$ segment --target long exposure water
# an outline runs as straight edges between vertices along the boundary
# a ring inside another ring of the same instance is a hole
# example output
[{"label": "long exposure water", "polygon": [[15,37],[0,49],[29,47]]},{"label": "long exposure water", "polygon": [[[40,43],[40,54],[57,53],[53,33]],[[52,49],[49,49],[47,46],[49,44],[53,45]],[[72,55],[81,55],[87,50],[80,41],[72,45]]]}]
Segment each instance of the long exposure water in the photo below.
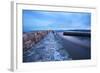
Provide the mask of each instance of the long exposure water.
[{"label": "long exposure water", "polygon": [[47,35],[46,35],[44,39],[43,39],[34,46],[29,50],[23,53],[23,61],[26,62],[32,62],[47,61],[60,61],[65,60],[69,60],[72,58],[69,58],[69,55],[67,51],[63,49],[65,48],[59,43],[60,39],[58,39],[54,36],[57,36],[53,34],[55,33],[51,32]]}]

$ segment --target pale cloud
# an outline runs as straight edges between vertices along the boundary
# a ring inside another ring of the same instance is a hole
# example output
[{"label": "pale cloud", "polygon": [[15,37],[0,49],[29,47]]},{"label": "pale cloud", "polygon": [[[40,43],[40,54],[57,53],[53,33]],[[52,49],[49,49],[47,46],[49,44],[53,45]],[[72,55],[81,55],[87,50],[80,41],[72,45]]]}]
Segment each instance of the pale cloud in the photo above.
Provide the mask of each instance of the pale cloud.
[{"label": "pale cloud", "polygon": [[27,9],[25,13],[24,11],[24,16],[23,21],[24,19],[24,23],[23,25],[24,29],[31,30],[37,30],[35,29],[40,30],[38,29],[42,30],[46,30],[50,29],[55,30],[63,30],[78,29],[88,29],[90,28],[90,24],[91,20],[90,15],[89,13],[79,13],[65,12],[56,12],[42,11],[29,11]]}]

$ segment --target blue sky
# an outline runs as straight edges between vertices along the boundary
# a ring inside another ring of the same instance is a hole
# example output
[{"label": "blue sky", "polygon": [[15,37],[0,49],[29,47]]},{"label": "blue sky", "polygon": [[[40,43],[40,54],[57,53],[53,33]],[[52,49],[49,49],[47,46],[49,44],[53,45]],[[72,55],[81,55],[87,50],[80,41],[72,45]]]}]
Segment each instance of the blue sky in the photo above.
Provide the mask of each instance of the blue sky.
[{"label": "blue sky", "polygon": [[80,12],[82,13],[74,12],[59,12],[47,11],[43,11],[29,10],[23,10],[23,15],[22,13],[23,17],[22,15],[23,21],[23,31],[26,32],[36,30],[66,30],[81,29],[90,29],[91,21],[91,13],[84,13]]}]

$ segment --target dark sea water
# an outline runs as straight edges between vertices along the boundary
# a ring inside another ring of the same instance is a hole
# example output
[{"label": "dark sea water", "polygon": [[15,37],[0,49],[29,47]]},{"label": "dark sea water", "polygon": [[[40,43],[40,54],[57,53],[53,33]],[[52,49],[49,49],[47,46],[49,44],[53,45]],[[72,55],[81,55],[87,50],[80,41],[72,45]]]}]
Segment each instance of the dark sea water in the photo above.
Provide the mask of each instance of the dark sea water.
[{"label": "dark sea water", "polygon": [[[47,35],[46,35],[44,39],[43,39],[34,46],[28,50],[24,52],[23,53],[23,62],[38,62],[53,61],[59,61],[68,60],[72,60],[77,59],[75,60],[82,59],[90,59],[90,37],[80,37],[72,36],[74,37],[70,36],[65,36],[65,38],[62,37],[58,34],[62,32],[63,31],[60,31],[56,32],[58,31],[54,32],[51,32]],[[77,44],[83,41],[84,39],[85,43],[79,44]],[[83,45],[88,44],[89,47]]]}]

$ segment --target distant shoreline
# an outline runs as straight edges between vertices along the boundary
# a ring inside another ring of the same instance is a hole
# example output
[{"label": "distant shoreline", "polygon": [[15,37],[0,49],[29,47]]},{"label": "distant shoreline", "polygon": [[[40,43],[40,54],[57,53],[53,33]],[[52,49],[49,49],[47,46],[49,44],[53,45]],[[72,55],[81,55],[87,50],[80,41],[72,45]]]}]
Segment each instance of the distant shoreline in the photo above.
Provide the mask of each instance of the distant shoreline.
[{"label": "distant shoreline", "polygon": [[83,30],[37,30],[27,31],[23,31],[23,33],[32,32],[45,31],[55,31],[59,32],[70,31],[75,31],[82,32],[80,31],[85,32],[91,32],[91,30],[85,30],[87,29]]}]

